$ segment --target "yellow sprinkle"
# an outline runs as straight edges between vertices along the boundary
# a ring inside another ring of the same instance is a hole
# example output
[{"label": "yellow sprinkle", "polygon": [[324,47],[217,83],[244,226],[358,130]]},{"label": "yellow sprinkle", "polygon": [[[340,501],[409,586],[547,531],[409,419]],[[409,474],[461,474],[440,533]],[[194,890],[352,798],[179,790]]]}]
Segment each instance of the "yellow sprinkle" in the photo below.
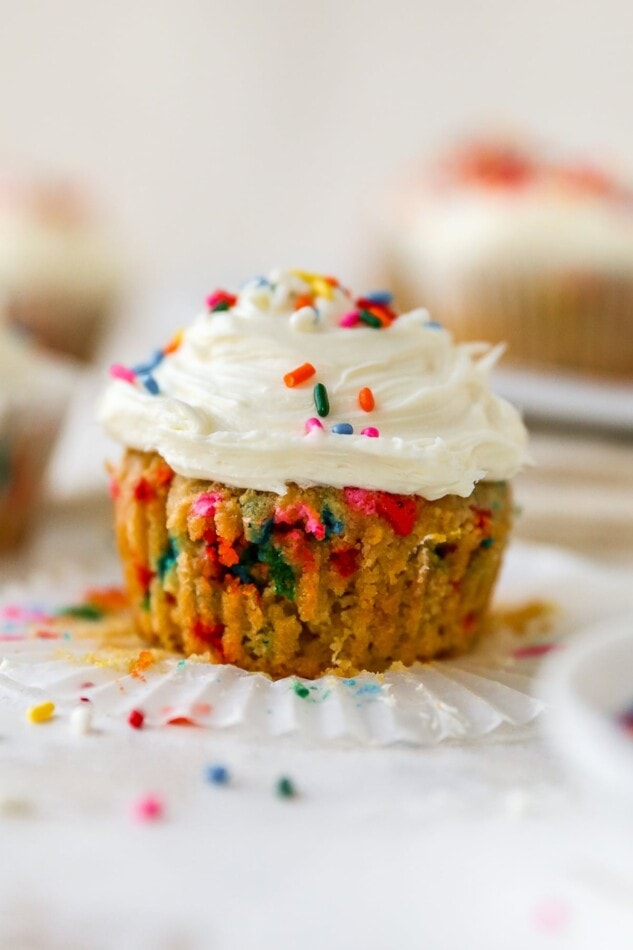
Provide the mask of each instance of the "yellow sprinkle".
[{"label": "yellow sprinkle", "polygon": [[289,272],[291,273],[307,283],[311,285],[313,281],[322,279],[322,275],[316,274],[316,273],[298,269],[293,269]]},{"label": "yellow sprinkle", "polygon": [[53,715],[55,711],[55,703],[48,701],[29,708],[27,712],[27,719],[32,723],[40,723],[48,721]]},{"label": "yellow sprinkle", "polygon": [[333,296],[334,289],[332,285],[321,277],[315,276],[311,282],[312,291],[318,296],[330,300]]}]

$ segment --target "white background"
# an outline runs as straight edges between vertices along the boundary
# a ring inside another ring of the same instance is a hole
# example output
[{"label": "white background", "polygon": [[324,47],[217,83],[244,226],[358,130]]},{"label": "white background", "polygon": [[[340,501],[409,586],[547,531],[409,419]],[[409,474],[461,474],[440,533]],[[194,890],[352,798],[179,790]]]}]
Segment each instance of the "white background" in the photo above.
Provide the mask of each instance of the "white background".
[{"label": "white background", "polygon": [[238,0],[62,0],[0,0],[0,166],[36,167],[76,175],[97,189],[133,262],[130,273],[142,313],[163,288],[180,288],[193,305],[213,286],[239,280],[278,264],[323,269],[358,283],[372,273],[365,253],[364,212],[380,187],[412,159],[466,131],[501,128],[518,131],[574,154],[604,158],[624,167],[633,162],[633,124],[631,117],[633,5],[623,0],[444,0],[440,3],[423,0]]}]

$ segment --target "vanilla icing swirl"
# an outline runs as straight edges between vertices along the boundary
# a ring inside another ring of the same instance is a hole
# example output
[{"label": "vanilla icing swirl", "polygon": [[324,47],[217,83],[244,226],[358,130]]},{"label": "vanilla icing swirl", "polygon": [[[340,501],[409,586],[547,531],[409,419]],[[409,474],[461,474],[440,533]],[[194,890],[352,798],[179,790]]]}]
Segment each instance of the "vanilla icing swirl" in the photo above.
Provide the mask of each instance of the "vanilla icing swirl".
[{"label": "vanilla icing swirl", "polygon": [[[232,486],[283,493],[287,484],[347,486],[422,496],[432,500],[452,493],[467,497],[481,479],[502,480],[512,477],[526,460],[526,432],[516,409],[490,391],[488,376],[501,350],[482,344],[458,344],[422,308],[400,316],[379,330],[363,324],[342,328],[338,321],[355,306],[351,295],[337,283],[299,272],[281,271],[248,283],[226,310],[202,314],[184,333],[181,345],[151,371],[158,393],[149,393],[141,381],[114,379],[105,392],[99,415],[108,433],[127,447],[160,453],[175,471],[187,477],[218,481]],[[313,392],[316,381],[326,385],[331,410],[318,426],[306,432],[306,421],[316,416]],[[292,388],[284,384],[285,375],[308,361],[316,370],[315,376]],[[359,406],[358,392],[367,386],[373,393],[376,407],[368,413]],[[331,427],[342,422],[352,424],[353,435],[336,434]],[[372,438],[360,433],[365,427],[377,428],[380,436]],[[313,305],[297,306],[305,296],[311,296]]]}]

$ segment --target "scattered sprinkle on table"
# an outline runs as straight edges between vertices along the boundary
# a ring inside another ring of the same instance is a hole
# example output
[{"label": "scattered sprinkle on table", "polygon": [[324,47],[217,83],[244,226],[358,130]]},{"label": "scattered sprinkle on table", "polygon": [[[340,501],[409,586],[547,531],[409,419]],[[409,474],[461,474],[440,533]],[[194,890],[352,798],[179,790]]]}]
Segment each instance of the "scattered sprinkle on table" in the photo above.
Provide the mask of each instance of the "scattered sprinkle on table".
[{"label": "scattered sprinkle on table", "polygon": [[88,700],[79,704],[72,712],[70,716],[70,725],[71,731],[77,735],[85,735],[90,733],[92,728],[93,712],[92,705]]},{"label": "scattered sprinkle on table", "polygon": [[290,778],[286,776],[281,776],[276,783],[276,792],[279,798],[289,799],[297,796],[297,792],[294,784]]},{"label": "scattered sprinkle on table", "polygon": [[27,718],[29,722],[37,724],[47,722],[53,717],[55,710],[55,704],[49,700],[40,704],[30,707],[27,712]]},{"label": "scattered sprinkle on table", "polygon": [[135,729],[140,729],[143,727],[145,718],[144,714],[141,710],[133,709],[128,716],[128,722],[131,727]]},{"label": "scattered sprinkle on table", "polygon": [[213,784],[218,785],[227,785],[230,781],[230,774],[226,766],[219,764],[213,764],[208,766],[205,773],[208,781]]},{"label": "scattered sprinkle on table", "polygon": [[146,794],[141,796],[133,802],[131,810],[133,819],[141,823],[149,823],[163,818],[164,810],[162,801],[158,796],[151,794]]}]

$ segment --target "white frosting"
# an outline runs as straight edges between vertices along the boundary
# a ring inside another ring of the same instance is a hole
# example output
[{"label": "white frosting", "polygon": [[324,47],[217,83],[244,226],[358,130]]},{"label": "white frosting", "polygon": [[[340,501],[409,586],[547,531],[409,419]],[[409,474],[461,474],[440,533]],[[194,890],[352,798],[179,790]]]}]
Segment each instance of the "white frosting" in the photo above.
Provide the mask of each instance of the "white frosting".
[{"label": "white frosting", "polygon": [[[488,373],[499,352],[481,344],[454,345],[448,332],[431,324],[427,311],[417,310],[401,316],[383,330],[368,327],[340,328],[339,317],[354,308],[351,296],[337,287],[330,298],[316,297],[316,311],[294,311],[296,295],[310,292],[310,286],[291,272],[280,272],[246,286],[230,311],[204,314],[186,331],[182,345],[152,372],[161,394],[151,396],[140,382],[112,381],[99,408],[101,420],[109,434],[130,448],[158,451],[178,473],[242,487],[283,493],[286,483],[350,486],[421,495],[432,500],[451,493],[467,496],[480,479],[502,480],[513,476],[526,458],[526,432],[515,409],[489,391]],[[326,385],[331,413],[321,420],[324,428],[305,434],[305,421],[317,416],[312,392],[316,381]],[[307,361],[315,367],[317,375],[292,389],[284,384],[284,375]],[[359,407],[358,392],[368,386],[375,396],[375,410],[366,413]],[[333,434],[330,427],[343,421],[353,425],[354,435]],[[374,439],[359,433],[368,425],[377,428],[381,435]]]}]

